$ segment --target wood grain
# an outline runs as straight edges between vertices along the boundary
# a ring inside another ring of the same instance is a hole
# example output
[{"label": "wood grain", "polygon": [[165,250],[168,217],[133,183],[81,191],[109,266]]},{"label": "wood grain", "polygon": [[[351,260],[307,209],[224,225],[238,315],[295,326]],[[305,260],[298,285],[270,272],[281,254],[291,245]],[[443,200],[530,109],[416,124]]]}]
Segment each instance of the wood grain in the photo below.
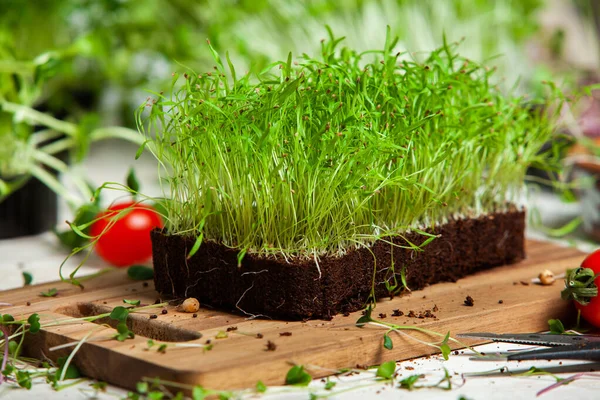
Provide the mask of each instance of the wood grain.
[{"label": "wood grain", "polygon": [[[402,360],[435,353],[435,349],[400,335],[393,335],[394,350],[387,350],[382,347],[383,329],[372,326],[358,328],[354,324],[361,314],[340,315],[329,321],[290,322],[248,319],[244,316],[203,308],[198,313],[197,317],[176,311],[175,307],[167,306],[168,314],[162,314],[160,309],[150,309],[131,314],[129,319],[136,338],[122,342],[108,339],[116,332],[112,328],[89,322],[77,322],[44,328],[37,335],[29,335],[26,348],[28,355],[53,359],[68,354],[70,350],[48,351],[51,347],[79,340],[93,331],[92,335],[75,356],[75,363],[85,375],[126,388],[132,388],[144,377],[156,377],[191,384],[199,384],[216,389],[234,389],[254,386],[259,379],[269,385],[283,384],[285,375],[292,362],[309,366],[313,377],[331,375],[336,369],[366,365],[375,365],[390,360]],[[529,241],[527,245],[528,258],[523,262],[482,272],[453,283],[437,284],[405,296],[380,301],[373,313],[376,318],[379,313],[387,314],[384,321],[421,327],[445,334],[474,331],[513,332],[540,331],[546,329],[548,319],[565,317],[569,304],[560,299],[561,281],[549,286],[520,283],[528,282],[546,268],[557,274],[580,263],[584,255],[576,250],[546,243]],[[85,315],[95,315],[123,304],[122,299],[139,299],[144,304],[153,304],[158,297],[151,284],[128,279],[124,270],[117,270],[86,282],[84,290],[62,283],[53,283],[2,292],[0,300],[14,305],[0,308],[0,313],[9,313],[19,318],[38,312],[44,323]],[[163,354],[152,349],[146,351],[148,338],[175,343],[205,343],[208,339],[215,345],[211,351],[194,348],[170,348]],[[433,312],[437,318],[409,318],[405,315],[411,310],[418,314],[435,306],[440,310]],[[51,298],[40,297],[39,293],[54,287],[58,289],[58,296]],[[238,327],[224,339],[215,339],[218,331],[226,331],[228,327]],[[462,303],[468,294],[474,299],[474,307],[468,307]],[[267,340],[277,345],[276,351],[266,351]],[[399,309],[406,314],[401,317],[392,317],[393,309]],[[279,336],[283,332],[289,332],[292,336]]]}]

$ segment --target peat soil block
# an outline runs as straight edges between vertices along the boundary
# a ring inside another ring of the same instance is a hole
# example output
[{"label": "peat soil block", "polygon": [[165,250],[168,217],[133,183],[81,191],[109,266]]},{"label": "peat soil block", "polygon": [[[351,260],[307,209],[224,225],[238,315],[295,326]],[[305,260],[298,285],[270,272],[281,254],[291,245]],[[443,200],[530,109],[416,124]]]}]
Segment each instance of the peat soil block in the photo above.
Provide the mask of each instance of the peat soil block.
[{"label": "peat soil block", "polygon": [[[177,235],[165,235],[159,229],[152,232],[156,290],[162,294],[177,298],[196,297],[203,304],[227,310],[288,320],[311,318],[328,319],[338,313],[356,311],[365,307],[372,289],[373,273],[376,267],[375,290],[377,298],[390,296],[390,287],[397,281],[401,288],[401,271],[404,267],[408,287],[413,291],[438,282],[452,281],[481,270],[516,262],[524,258],[525,211],[513,210],[472,218],[452,220],[429,231],[441,235],[419,251],[394,247],[383,241],[376,242],[369,248],[354,249],[341,256],[322,256],[319,260],[320,273],[313,259],[303,258],[287,259],[277,256],[259,256],[248,252],[238,268],[238,251],[212,241],[205,241],[193,257],[186,259],[197,238]],[[396,245],[407,246],[407,240],[419,246],[427,237],[417,233],[407,233],[404,239],[397,237],[392,240]]]}]

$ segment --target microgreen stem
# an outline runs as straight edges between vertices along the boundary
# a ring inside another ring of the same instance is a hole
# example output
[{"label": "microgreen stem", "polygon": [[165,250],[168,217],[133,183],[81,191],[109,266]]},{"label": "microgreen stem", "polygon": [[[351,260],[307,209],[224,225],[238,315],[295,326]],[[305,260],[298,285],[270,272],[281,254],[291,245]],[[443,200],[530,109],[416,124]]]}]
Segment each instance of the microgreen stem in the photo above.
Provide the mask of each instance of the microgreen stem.
[{"label": "microgreen stem", "polygon": [[9,334],[8,330],[5,326],[1,325],[0,326],[0,330],[3,334],[4,342],[4,349],[3,354],[2,363],[0,367],[0,385],[3,381],[3,373],[2,373],[5,369],[8,361],[9,355],[9,338],[8,340]]}]

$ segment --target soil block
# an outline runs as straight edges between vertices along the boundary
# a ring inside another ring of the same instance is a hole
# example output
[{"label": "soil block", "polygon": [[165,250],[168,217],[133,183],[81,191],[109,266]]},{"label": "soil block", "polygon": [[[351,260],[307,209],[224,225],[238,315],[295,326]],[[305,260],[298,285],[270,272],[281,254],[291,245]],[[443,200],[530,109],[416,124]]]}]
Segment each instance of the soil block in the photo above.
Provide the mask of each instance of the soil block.
[{"label": "soil block", "polygon": [[[390,296],[395,278],[401,288],[400,274],[403,267],[409,289],[416,290],[437,282],[452,281],[481,270],[516,262],[524,258],[525,211],[512,210],[473,218],[452,220],[430,232],[441,235],[419,251],[394,247],[383,241],[375,242],[371,247],[352,250],[341,256],[324,256],[319,259],[320,275],[313,259],[302,258],[285,260],[281,257],[246,254],[239,268],[237,260],[238,251],[215,242],[205,241],[193,257],[185,259],[196,238],[177,235],[165,235],[159,230],[152,231],[155,289],[162,294],[179,298],[196,297],[202,304],[236,312],[289,320],[312,318],[328,319],[337,313],[357,311],[365,306],[371,291],[376,257],[375,291],[378,298]],[[407,246],[406,240],[419,245],[427,238],[417,233],[407,233],[404,239],[397,237],[392,241],[401,246]]]}]

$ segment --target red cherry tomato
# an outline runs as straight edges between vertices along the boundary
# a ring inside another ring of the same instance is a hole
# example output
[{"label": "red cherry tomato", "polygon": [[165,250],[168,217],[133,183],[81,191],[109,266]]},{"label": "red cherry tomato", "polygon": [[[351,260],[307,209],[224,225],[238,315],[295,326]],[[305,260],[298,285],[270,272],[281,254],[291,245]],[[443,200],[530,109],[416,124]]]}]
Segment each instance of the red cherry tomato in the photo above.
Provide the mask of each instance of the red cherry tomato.
[{"label": "red cherry tomato", "polygon": [[[591,298],[587,305],[583,305],[575,301],[576,308],[581,311],[581,316],[587,321],[596,327],[600,327],[600,294],[598,296]],[[589,268],[596,274],[600,273],[600,249],[598,249],[585,258],[581,265],[582,268]],[[593,281],[599,289],[600,287],[600,276]]]},{"label": "red cherry tomato", "polygon": [[91,226],[90,233],[92,237],[98,237],[95,247],[96,253],[104,260],[118,267],[123,267],[145,262],[151,258],[152,250],[150,235],[150,231],[157,227],[162,228],[163,224],[161,218],[152,207],[132,202],[127,202],[112,206],[106,211],[101,213],[96,216],[97,221]]}]

